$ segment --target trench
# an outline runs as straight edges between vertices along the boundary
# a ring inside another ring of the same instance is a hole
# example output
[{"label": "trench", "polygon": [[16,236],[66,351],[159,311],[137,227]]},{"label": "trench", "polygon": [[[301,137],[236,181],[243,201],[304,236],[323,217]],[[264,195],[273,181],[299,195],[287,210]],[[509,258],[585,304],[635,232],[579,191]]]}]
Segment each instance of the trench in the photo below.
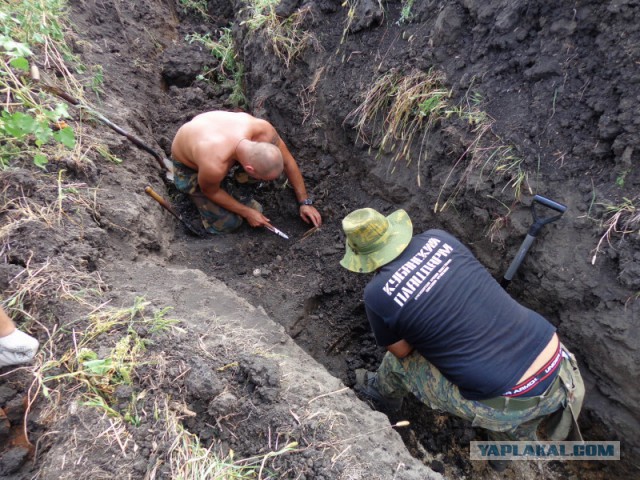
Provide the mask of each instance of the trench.
[{"label": "trench", "polygon": [[[403,207],[413,216],[415,232],[437,227],[452,232],[470,247],[495,278],[500,278],[511,258],[503,253],[516,251],[531,220],[526,208],[515,209],[498,248],[486,236],[486,224],[500,212],[492,195],[505,200],[504,185],[492,179],[481,186],[482,194],[460,200],[456,210],[435,215],[431,210],[436,194],[415,188],[415,166],[391,165],[387,159],[374,160],[365,147],[356,143],[354,132],[335,118],[344,119],[345,107],[333,98],[335,83],[318,86],[315,115],[320,127],[304,123],[297,95],[321,62],[334,62],[334,72],[360,79],[367,62],[338,65],[341,59],[318,56],[302,68],[283,74],[255,41],[242,37],[246,63],[255,69],[248,74],[247,94],[253,113],[271,121],[298,160],[308,188],[325,220],[321,229],[308,235],[310,227],[299,220],[292,192],[282,180],[250,187],[228,183],[230,194],[251,195],[261,203],[273,224],[290,236],[290,241],[244,226],[236,234],[200,239],[187,235],[178,223],[170,252],[172,264],[197,268],[227,284],[256,307],[262,307],[307,352],[347,385],[353,386],[355,368],[376,369],[384,352],[376,346],[364,312],[361,295],[368,278],[342,270],[339,264],[344,248],[340,220],[353,209],[368,206],[387,214]],[[553,257],[537,263],[524,263],[522,276],[509,287],[511,295],[525,305],[539,312],[580,344],[580,336],[566,320],[597,306],[601,299],[588,290],[573,296],[570,268],[547,275],[543,268],[556,267],[561,261]],[[409,417],[415,427],[403,436],[409,450],[420,459],[429,457],[425,452],[439,452],[440,458],[468,473],[470,468],[459,449],[478,434],[458,419],[436,414],[412,402],[401,413]],[[201,111],[230,107],[221,100],[227,94],[178,76],[181,82],[163,84],[164,92],[155,103],[146,103],[147,117],[164,120],[152,122],[159,144],[168,154],[172,136],[180,125]],[[438,152],[432,164],[421,166],[426,179],[434,186],[444,179],[449,169],[443,160],[468,140],[459,125],[449,123],[433,134],[425,148]],[[567,250],[555,224],[537,241],[533,256],[546,250]],[[187,199],[169,185],[166,192],[185,218],[197,223],[197,214]],[[380,32],[365,32],[353,48],[381,46]],[[171,47],[170,60],[194,56],[194,47],[180,43]],[[194,19],[183,19],[177,31],[208,30],[210,25],[193,25]],[[174,69],[196,75],[194,69],[179,63]],[[579,193],[566,192],[571,203],[579,203]],[[383,37],[393,45],[392,35],[385,26]],[[578,232],[571,240],[577,242],[589,234]],[[564,186],[560,177],[554,188],[559,192]],[[347,91],[335,95],[346,103]],[[324,40],[334,47],[338,37]],[[580,348],[589,349],[589,340],[584,340]],[[167,58],[158,70],[167,70]]]},{"label": "trench", "polygon": [[[296,217],[292,192],[283,187],[283,179],[258,185],[251,193],[245,185],[235,185],[230,175],[225,186],[237,195],[250,195],[264,205],[273,223],[291,237],[288,241],[262,230],[256,230],[244,225],[234,234],[196,238],[183,225],[176,224],[176,239],[171,248],[171,263],[182,267],[196,268],[225,283],[254,306],[264,308],[268,315],[283,326],[293,340],[332,374],[351,388],[355,383],[355,370],[359,368],[375,371],[386,351],[377,346],[367,320],[362,297],[369,276],[348,272],[338,264],[344,253],[344,239],[341,229],[342,214],[348,213],[347,209],[334,200],[333,195],[319,201],[319,208],[324,217],[324,225],[318,230],[310,229]],[[413,455],[437,472],[455,471],[460,475],[474,475],[472,463],[468,460],[467,450],[470,441],[486,439],[483,432],[473,429],[468,423],[450,415],[432,411],[414,399],[407,399],[400,412],[387,414],[391,423],[409,419],[411,427],[400,432],[407,448]],[[350,194],[363,206],[370,205],[388,214],[399,207],[375,194],[368,193],[358,185],[365,172],[362,166],[332,178],[331,191],[348,203]],[[183,217],[194,223],[198,223],[198,213],[187,198],[169,186],[168,191]],[[557,461],[545,471],[545,478],[563,478],[568,470]],[[446,228],[446,224],[436,225],[430,224],[429,228]],[[340,147],[349,150],[352,146],[345,144]]]}]

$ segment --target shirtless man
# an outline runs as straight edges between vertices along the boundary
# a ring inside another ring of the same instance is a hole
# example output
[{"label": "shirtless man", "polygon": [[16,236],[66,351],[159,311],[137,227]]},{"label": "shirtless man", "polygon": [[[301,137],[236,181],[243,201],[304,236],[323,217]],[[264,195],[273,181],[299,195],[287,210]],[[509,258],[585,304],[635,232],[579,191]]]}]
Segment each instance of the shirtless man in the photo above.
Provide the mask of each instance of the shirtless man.
[{"label": "shirtless man", "polygon": [[323,222],[307,193],[301,173],[292,155],[272,125],[268,122],[245,113],[221,111],[212,111],[198,115],[179,129],[173,141],[171,153],[174,165],[174,183],[179,190],[188,193],[200,211],[204,227],[211,233],[223,233],[235,231],[245,219],[252,227],[272,227],[269,220],[262,212],[262,206],[253,200],[244,204],[234,198],[221,188],[221,183],[233,165],[239,163],[246,173],[257,180],[267,181],[276,179],[283,171],[293,188],[299,207],[299,214],[303,221],[318,226]]}]

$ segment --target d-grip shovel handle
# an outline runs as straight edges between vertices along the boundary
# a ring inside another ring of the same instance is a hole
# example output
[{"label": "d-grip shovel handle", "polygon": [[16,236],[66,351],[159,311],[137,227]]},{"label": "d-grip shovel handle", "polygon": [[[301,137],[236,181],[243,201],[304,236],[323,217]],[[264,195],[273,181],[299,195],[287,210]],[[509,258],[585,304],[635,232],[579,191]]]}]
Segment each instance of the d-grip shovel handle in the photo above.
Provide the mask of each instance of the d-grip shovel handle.
[{"label": "d-grip shovel handle", "polygon": [[[531,209],[534,222],[529,229],[527,235],[515,257],[504,276],[501,282],[502,287],[506,287],[510,282],[523,261],[527,252],[543,226],[554,221],[558,220],[567,209],[566,206],[546,198],[539,195],[535,195],[531,205]],[[558,212],[558,215],[539,218],[536,211],[536,202]]]},{"label": "d-grip shovel handle", "polygon": [[[546,198],[539,195],[535,195],[532,202],[531,207],[532,214],[534,222],[527,233],[535,238],[543,226],[554,221],[558,220],[567,209],[566,206]],[[535,208],[537,202],[560,213],[554,216],[549,217],[539,218]]]}]

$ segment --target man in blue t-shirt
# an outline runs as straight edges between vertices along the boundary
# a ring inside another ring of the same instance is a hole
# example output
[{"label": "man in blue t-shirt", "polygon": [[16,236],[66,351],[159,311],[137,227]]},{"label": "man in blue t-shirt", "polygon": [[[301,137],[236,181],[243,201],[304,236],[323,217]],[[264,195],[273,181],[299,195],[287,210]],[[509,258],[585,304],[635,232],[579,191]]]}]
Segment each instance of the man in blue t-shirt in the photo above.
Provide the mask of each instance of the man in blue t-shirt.
[{"label": "man in blue t-shirt", "polygon": [[[441,230],[429,230],[414,237],[411,221],[405,211],[399,210],[386,217],[370,207],[353,212],[343,219],[343,228],[346,235],[346,253],[340,264],[352,272],[376,273],[365,289],[364,297],[366,312],[378,344],[388,350],[377,372],[356,372],[361,392],[385,406],[399,408],[403,396],[410,392],[432,408],[450,412],[492,432],[492,439],[513,440],[535,440],[537,427],[545,416],[559,411],[558,419],[570,402],[576,420],[585,390],[574,357],[560,342],[554,326],[541,316],[512,299],[464,245],[451,235]],[[555,440],[568,435],[566,415],[552,433]]]}]

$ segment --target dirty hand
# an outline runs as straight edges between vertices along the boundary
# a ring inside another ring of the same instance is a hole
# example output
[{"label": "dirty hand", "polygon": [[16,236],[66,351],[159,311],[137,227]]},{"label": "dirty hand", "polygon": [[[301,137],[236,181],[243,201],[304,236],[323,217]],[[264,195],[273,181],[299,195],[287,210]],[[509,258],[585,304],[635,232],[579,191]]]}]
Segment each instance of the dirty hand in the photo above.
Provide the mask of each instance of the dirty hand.
[{"label": "dirty hand", "polygon": [[308,205],[301,205],[299,211],[300,217],[307,223],[312,223],[316,228],[322,224],[322,219],[320,214],[315,207]]},{"label": "dirty hand", "polygon": [[247,222],[250,226],[255,227],[262,227],[270,224],[270,220],[261,213],[259,211],[251,209],[249,213],[244,217]]}]

